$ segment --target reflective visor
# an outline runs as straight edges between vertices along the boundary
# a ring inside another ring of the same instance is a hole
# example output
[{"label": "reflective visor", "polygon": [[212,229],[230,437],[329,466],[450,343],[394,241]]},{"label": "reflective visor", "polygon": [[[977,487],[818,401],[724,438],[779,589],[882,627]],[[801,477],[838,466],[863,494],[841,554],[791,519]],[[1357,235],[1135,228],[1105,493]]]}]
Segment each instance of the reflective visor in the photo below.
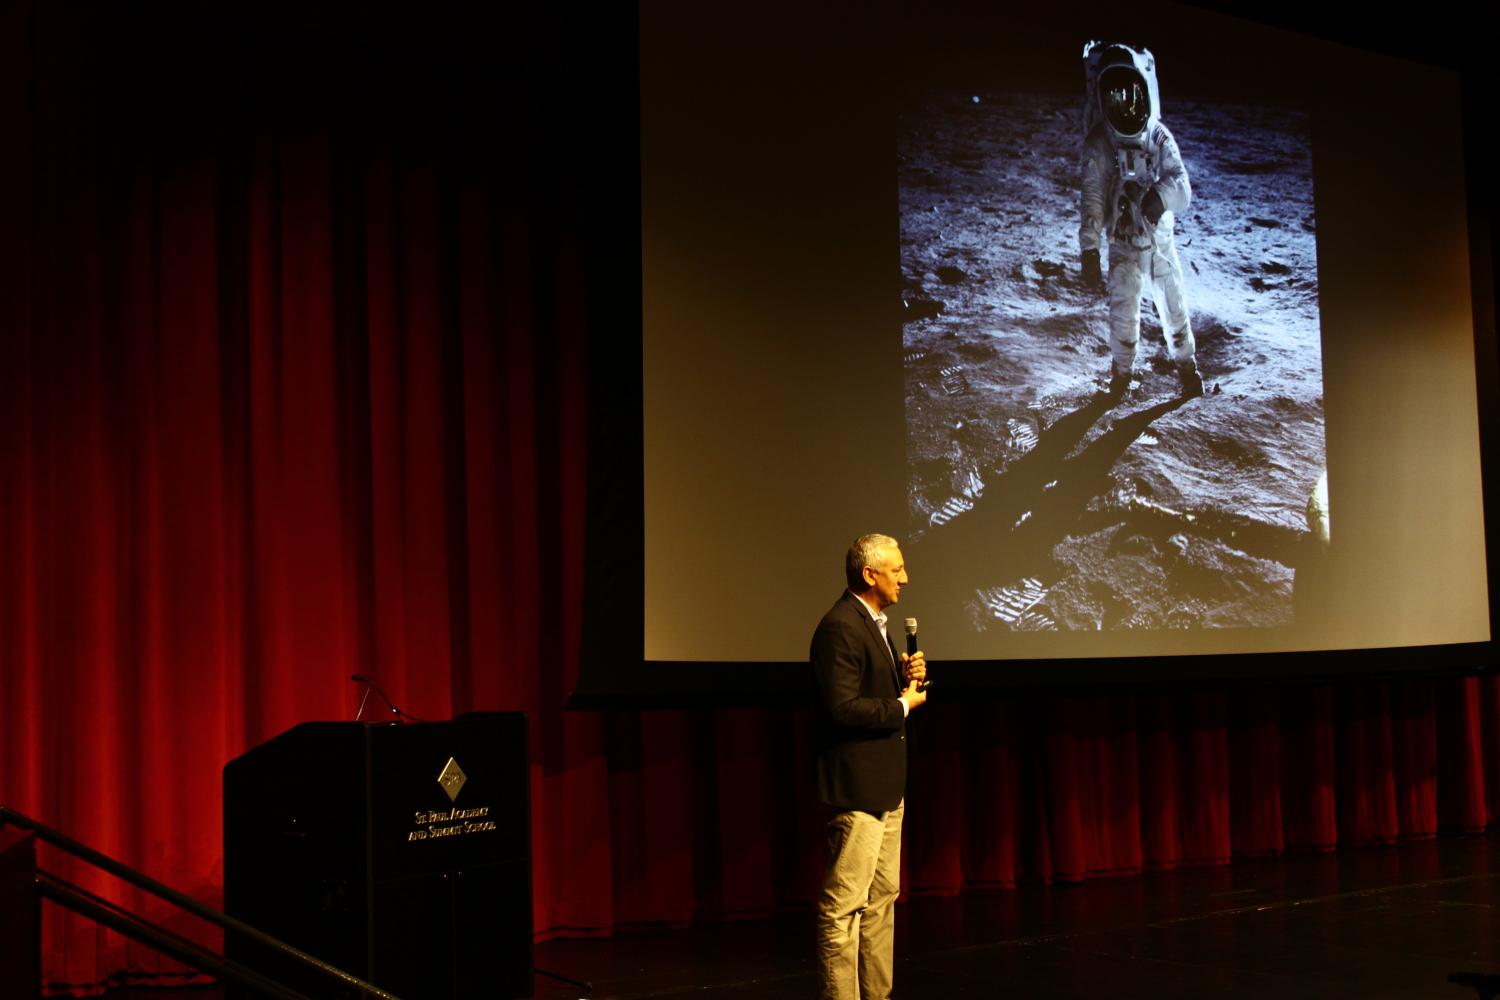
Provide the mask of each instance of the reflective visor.
[{"label": "reflective visor", "polygon": [[1127,66],[1114,66],[1105,70],[1099,80],[1100,103],[1102,112],[1115,130],[1122,135],[1137,135],[1143,130],[1150,116],[1150,104],[1148,91],[1145,82],[1134,68]]}]

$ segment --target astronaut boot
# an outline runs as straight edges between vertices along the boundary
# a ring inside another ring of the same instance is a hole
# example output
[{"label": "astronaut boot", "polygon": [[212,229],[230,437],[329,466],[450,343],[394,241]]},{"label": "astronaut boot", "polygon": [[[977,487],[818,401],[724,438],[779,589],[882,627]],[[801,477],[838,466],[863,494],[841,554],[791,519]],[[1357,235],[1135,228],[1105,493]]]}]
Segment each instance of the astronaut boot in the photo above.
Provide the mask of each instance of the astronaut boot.
[{"label": "astronaut boot", "polygon": [[1117,402],[1123,398],[1130,388],[1133,373],[1130,369],[1122,370],[1112,365],[1111,370],[1111,375],[1106,395],[1111,401]]},{"label": "astronaut boot", "polygon": [[1191,360],[1187,360],[1178,363],[1176,367],[1181,389],[1182,398],[1189,399],[1204,395],[1204,384],[1195,362]]}]

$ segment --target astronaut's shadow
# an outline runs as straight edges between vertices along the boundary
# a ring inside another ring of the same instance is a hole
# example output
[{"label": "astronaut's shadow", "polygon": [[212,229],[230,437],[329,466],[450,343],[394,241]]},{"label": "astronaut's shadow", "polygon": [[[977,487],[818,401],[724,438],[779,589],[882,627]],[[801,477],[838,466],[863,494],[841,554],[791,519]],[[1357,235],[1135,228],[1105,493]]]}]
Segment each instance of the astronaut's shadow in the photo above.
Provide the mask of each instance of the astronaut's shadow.
[{"label": "astronaut's shadow", "polygon": [[1110,472],[1125,450],[1156,420],[1185,404],[1187,397],[1173,398],[1117,418],[1106,432],[1074,454],[1091,428],[1111,409],[1111,399],[1099,393],[1079,408],[1059,418],[1041,432],[1034,448],[993,478],[986,478],[982,495],[972,510],[932,529],[909,547],[913,566],[946,567],[946,580],[930,580],[923,598],[954,610],[972,596],[976,588],[1047,573],[1054,545],[1064,537],[1091,500],[1112,488]]}]

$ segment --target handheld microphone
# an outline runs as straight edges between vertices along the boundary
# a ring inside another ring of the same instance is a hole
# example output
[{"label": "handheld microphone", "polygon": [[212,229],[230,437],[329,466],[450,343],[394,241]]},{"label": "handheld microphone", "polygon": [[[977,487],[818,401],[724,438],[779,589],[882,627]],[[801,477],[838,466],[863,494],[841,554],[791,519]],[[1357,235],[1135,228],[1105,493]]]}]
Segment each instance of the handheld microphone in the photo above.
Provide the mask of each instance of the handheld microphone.
[{"label": "handheld microphone", "polygon": [[[908,656],[914,656],[918,651],[918,619],[914,617],[904,618],[904,623],[906,638],[906,649]],[[929,682],[924,678],[918,685],[918,691],[926,691]]]}]

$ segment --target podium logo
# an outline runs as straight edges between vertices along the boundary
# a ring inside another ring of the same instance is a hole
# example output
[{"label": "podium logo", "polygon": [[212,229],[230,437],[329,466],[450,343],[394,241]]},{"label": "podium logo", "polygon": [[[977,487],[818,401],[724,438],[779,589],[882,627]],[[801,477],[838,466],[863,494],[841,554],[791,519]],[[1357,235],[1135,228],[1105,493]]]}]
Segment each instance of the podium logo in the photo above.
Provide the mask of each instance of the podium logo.
[{"label": "podium logo", "polygon": [[466,775],[454,758],[450,757],[437,778],[438,782],[448,796],[451,801],[455,801],[467,779]]}]

